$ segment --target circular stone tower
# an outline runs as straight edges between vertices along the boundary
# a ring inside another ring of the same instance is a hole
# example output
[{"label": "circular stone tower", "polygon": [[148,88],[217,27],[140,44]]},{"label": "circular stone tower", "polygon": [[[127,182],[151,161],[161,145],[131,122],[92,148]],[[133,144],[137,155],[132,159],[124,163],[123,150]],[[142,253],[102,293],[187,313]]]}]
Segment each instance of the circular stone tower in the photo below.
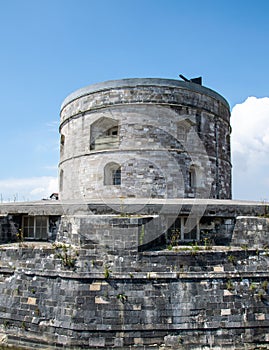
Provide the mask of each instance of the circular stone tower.
[{"label": "circular stone tower", "polygon": [[61,110],[59,179],[61,200],[77,200],[131,198],[213,198],[231,199],[230,114],[229,106],[224,98],[212,90],[192,82],[164,79],[148,78],[150,79],[123,79],[90,85],[71,94],[64,100]]}]

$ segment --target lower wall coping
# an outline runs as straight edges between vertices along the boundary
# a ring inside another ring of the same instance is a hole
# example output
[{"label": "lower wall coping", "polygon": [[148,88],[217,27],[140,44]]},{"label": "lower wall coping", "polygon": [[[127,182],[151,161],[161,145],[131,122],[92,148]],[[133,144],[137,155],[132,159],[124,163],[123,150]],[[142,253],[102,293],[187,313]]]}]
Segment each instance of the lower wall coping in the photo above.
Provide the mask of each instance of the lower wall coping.
[{"label": "lower wall coping", "polygon": [[202,280],[222,279],[261,278],[269,278],[269,271],[262,271],[232,272],[227,271],[221,272],[210,271],[208,272],[155,272],[153,271],[145,272],[119,273],[111,273],[109,278],[105,278],[103,273],[78,273],[71,271],[57,271],[51,270],[43,271],[31,269],[32,270],[7,268],[0,267],[0,273],[14,275],[20,273],[29,276],[37,276],[51,278],[59,278],[75,280],[100,280],[104,281],[115,280],[152,280],[191,280],[195,279]]}]

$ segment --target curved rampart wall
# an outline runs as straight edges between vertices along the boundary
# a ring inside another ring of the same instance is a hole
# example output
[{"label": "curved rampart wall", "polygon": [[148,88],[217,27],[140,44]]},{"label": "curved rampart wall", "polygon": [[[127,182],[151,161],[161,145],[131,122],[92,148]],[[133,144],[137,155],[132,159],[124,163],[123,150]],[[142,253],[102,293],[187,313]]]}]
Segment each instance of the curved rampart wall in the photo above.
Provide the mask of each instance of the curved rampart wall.
[{"label": "curved rampart wall", "polygon": [[234,249],[219,251],[190,248],[190,250],[151,252],[140,254],[139,260],[128,254],[116,255],[102,252],[102,248],[93,243],[90,249],[82,249],[61,245],[42,247],[24,245],[15,249],[3,246],[0,251],[1,260],[0,307],[1,338],[9,345],[23,345],[28,349],[72,349],[76,348],[127,349],[133,346],[149,349],[154,346],[158,349],[175,349],[181,344],[183,348],[198,349],[209,347],[216,350],[222,348],[229,349],[262,348],[269,344],[268,277],[268,255],[266,251]]}]

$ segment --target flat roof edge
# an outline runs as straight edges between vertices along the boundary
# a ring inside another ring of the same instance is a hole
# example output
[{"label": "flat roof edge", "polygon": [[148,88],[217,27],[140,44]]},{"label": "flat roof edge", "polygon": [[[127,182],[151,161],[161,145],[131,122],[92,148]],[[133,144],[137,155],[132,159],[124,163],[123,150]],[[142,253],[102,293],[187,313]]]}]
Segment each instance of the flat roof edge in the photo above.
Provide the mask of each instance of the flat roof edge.
[{"label": "flat roof edge", "polygon": [[61,111],[67,105],[73,101],[77,99],[92,93],[106,90],[126,87],[149,86],[172,87],[184,89],[207,95],[211,97],[219,100],[226,105],[230,109],[229,104],[225,98],[218,93],[211,89],[200,85],[195,83],[178,80],[174,79],[154,78],[126,78],[128,79],[111,80],[94,84],[89,85],[74,91],[65,98],[61,106]]}]

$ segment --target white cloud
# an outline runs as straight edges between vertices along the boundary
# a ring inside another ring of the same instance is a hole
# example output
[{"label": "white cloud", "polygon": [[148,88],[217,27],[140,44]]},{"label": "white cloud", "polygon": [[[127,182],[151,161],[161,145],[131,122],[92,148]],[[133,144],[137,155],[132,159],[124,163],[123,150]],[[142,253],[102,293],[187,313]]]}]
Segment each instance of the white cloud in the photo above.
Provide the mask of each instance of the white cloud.
[{"label": "white cloud", "polygon": [[232,133],[231,137],[232,147],[233,176],[234,198],[245,199],[251,199],[260,200],[269,198],[269,110],[269,97],[262,98],[248,97],[243,103],[235,105],[232,111],[231,115]]},{"label": "white cloud", "polygon": [[20,178],[4,179],[0,180],[0,192],[1,200],[6,201],[24,201],[39,200],[43,198],[47,198],[54,192],[58,192],[58,177],[53,177],[44,176],[42,177],[24,178]]}]

